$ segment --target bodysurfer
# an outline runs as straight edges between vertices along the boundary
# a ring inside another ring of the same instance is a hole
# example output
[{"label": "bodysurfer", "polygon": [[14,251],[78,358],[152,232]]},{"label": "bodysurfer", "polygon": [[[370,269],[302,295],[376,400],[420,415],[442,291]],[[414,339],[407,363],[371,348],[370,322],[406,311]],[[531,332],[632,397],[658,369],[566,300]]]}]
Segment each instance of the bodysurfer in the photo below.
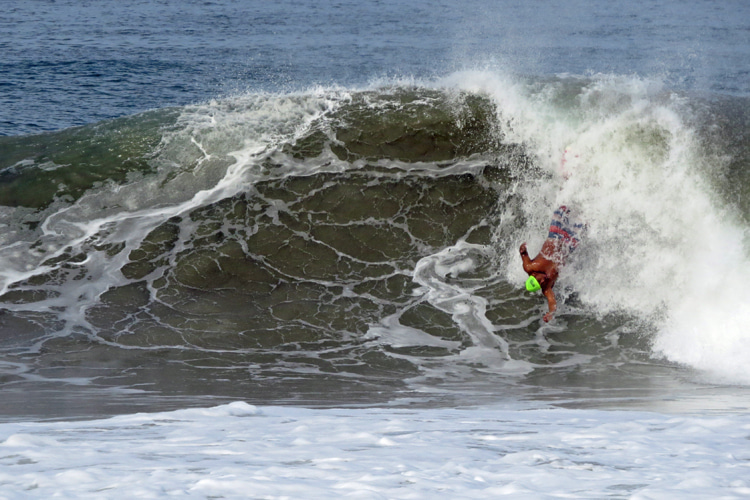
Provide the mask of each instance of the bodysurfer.
[{"label": "bodysurfer", "polygon": [[571,223],[569,219],[570,210],[564,204],[554,212],[547,237],[539,253],[534,259],[530,259],[525,242],[520,247],[520,252],[523,262],[523,269],[529,276],[526,282],[527,290],[532,291],[541,290],[548,303],[549,311],[543,317],[544,322],[549,322],[557,308],[556,300],[553,287],[558,278],[560,268],[564,265],[567,258],[575,249],[580,242],[579,232],[585,227],[581,224]]}]

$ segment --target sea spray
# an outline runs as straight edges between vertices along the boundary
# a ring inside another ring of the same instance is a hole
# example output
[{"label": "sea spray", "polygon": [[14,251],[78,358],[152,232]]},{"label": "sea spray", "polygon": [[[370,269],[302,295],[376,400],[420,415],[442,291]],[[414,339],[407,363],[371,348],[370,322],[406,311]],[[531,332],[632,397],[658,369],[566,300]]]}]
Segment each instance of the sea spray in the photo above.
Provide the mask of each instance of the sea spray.
[{"label": "sea spray", "polygon": [[[750,380],[750,304],[741,291],[741,284],[747,281],[748,259],[741,226],[705,178],[713,161],[718,168],[726,160],[703,151],[683,97],[665,91],[656,81],[603,77],[582,86],[576,99],[578,106],[570,108],[570,96],[550,91],[541,94],[517,84],[512,86],[513,99],[508,98],[508,85],[495,89],[496,82],[485,83],[484,91],[503,103],[514,101],[513,107],[498,105],[505,123],[517,140],[522,141],[549,175],[535,176],[533,184],[526,178],[516,183],[525,200],[521,205],[522,217],[535,227],[536,235],[528,227],[514,230],[517,242],[528,240],[538,249],[546,229],[545,220],[558,204],[573,205],[588,225],[586,240],[575,259],[575,272],[563,272],[560,289],[570,285],[595,315],[626,312],[656,325],[657,331],[653,340],[654,354],[720,376],[721,380],[745,383]],[[522,273],[509,267],[508,275],[518,281]],[[505,240],[507,251],[514,250]]]}]

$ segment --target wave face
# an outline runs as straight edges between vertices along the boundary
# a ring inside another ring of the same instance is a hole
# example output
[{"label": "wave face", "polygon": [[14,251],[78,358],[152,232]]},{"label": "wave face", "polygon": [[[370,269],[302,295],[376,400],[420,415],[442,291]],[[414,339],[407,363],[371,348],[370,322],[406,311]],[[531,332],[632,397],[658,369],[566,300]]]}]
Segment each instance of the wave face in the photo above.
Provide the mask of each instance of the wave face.
[{"label": "wave face", "polygon": [[[2,391],[31,405],[49,405],[49,398],[131,398],[208,396],[311,403],[375,402],[427,394],[439,399],[515,397],[626,400],[691,386],[706,377],[736,384],[750,383],[749,309],[740,289],[747,273],[748,157],[746,101],[712,102],[670,92],[657,82],[613,77],[518,80],[482,72],[460,73],[430,84],[397,83],[364,89],[324,89],[288,94],[250,94],[200,105],[165,109],[42,135],[0,139],[1,292],[0,363]],[[553,209],[563,203],[574,207],[588,225],[587,237],[556,285],[563,303],[554,323],[541,323],[542,300],[525,292],[517,247],[526,240],[532,252],[540,247]]]}]

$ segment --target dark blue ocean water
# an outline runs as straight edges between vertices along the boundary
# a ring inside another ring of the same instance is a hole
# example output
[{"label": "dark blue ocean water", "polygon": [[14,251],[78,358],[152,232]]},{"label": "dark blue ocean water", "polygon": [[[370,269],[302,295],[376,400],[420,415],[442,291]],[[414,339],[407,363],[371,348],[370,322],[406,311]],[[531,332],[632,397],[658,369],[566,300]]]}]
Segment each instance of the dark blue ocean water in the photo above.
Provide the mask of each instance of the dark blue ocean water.
[{"label": "dark blue ocean water", "polygon": [[750,94],[750,4],[743,0],[682,2],[649,0],[629,2],[589,1],[448,1],[350,0],[317,2],[241,0],[132,1],[100,0],[30,0],[22,2],[3,1],[0,16],[0,135],[30,134],[94,122],[149,109],[183,105],[243,92],[300,90],[315,86],[357,86],[384,78],[428,79],[462,69],[492,68],[504,73],[543,76],[562,74],[609,74],[653,78],[666,82],[672,89],[738,95]]}]

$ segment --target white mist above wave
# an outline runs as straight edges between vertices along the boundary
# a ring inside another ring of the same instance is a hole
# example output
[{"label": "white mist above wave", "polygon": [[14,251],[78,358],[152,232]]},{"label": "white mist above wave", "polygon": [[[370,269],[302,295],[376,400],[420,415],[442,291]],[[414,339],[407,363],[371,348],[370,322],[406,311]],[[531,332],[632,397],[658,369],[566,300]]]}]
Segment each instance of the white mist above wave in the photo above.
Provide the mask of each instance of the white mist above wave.
[{"label": "white mist above wave", "polygon": [[[698,369],[724,382],[750,384],[750,303],[741,287],[749,278],[750,260],[743,242],[746,231],[710,187],[705,173],[719,170],[725,158],[712,157],[702,150],[685,101],[656,82],[633,78],[603,76],[581,81],[574,93],[564,81],[538,87],[485,73],[454,75],[451,84],[487,94],[497,102],[507,140],[524,144],[549,176],[522,181],[516,188],[523,196],[522,212],[530,224],[510,237],[529,242],[532,250],[540,248],[553,210],[560,204],[572,205],[589,226],[585,243],[578,252],[575,272],[564,273],[560,283],[572,285],[584,302],[600,315],[616,312],[634,314],[657,327],[653,343],[654,354]],[[509,279],[521,282],[520,264],[510,256],[506,262]],[[518,246],[509,245],[509,254]]]},{"label": "white mist above wave", "polygon": [[0,423],[0,498],[7,500],[38,498],[261,498],[494,498],[502,496],[512,498],[735,498],[750,495],[748,476],[750,455],[745,445],[750,422],[746,414],[694,417],[635,412],[496,407],[465,409],[347,409],[322,410],[252,406],[239,402],[215,408],[120,416],[102,421]]}]

